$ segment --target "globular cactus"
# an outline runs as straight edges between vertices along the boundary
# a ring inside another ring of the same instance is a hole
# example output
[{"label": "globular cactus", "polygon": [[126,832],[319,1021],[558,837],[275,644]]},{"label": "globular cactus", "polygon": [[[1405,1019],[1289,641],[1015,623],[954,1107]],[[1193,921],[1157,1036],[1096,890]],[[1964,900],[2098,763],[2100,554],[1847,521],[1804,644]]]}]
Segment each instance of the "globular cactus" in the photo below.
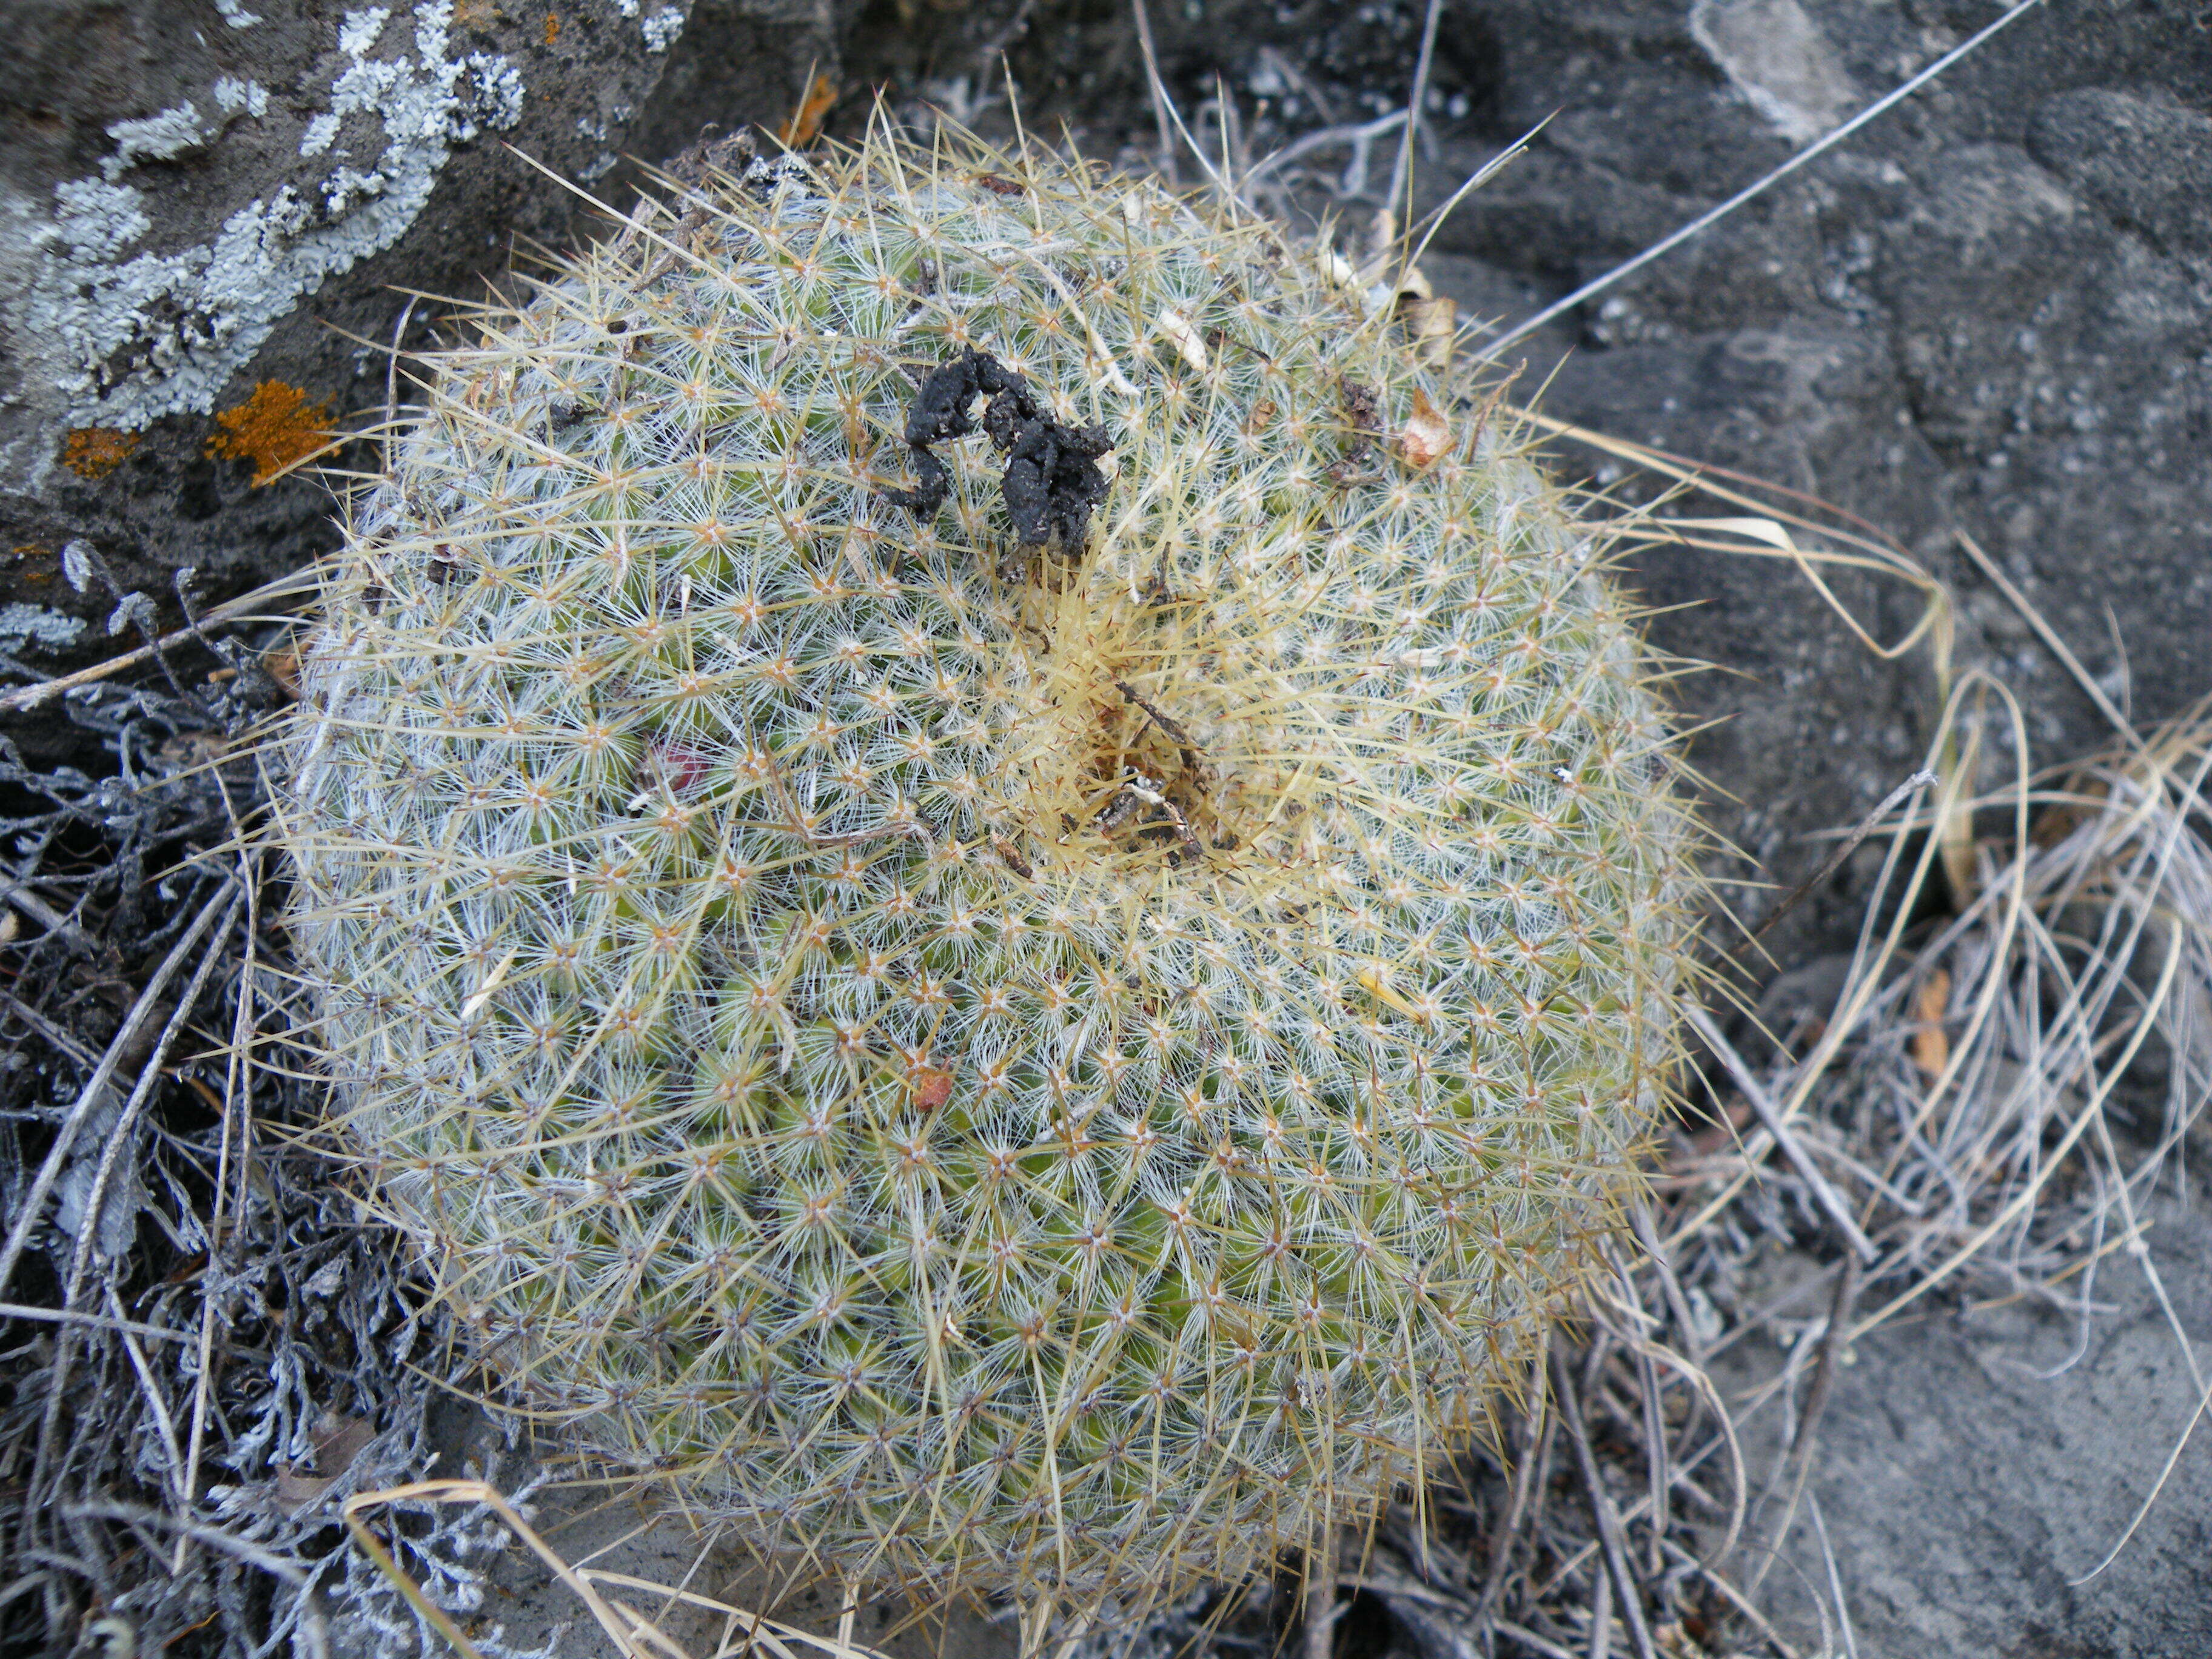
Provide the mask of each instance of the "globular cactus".
[{"label": "globular cactus", "polygon": [[1126,1604],[1247,1568],[1372,1509],[1486,1416],[1613,1224],[1667,1058],[1690,836],[1644,653],[1583,527],[1523,456],[1508,422],[1421,356],[1331,257],[1239,215],[1065,163],[876,138],[858,152],[701,175],[430,365],[424,411],[356,503],[283,742],[280,832],[297,873],[291,921],[350,1146],[493,1368],[592,1448],[763,1540],[917,1588]]}]

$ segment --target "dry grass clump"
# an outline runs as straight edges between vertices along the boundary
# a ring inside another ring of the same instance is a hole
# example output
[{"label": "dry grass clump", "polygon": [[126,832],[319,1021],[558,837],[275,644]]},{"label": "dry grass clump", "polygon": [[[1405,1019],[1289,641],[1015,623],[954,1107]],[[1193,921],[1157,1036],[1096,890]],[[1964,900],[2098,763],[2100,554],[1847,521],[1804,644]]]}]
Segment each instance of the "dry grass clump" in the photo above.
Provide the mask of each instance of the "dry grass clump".
[{"label": "dry grass clump", "polygon": [[[2081,1292],[2057,1289],[2094,1256],[2139,1238],[2136,1210],[2201,1114],[2212,1084],[2212,850],[2203,781],[2212,761],[2212,725],[2189,718],[2093,761],[1948,810],[2001,817],[2008,833],[1975,841],[1967,902],[1909,953],[1870,928],[1862,951],[1892,971],[1864,970],[1802,1064],[1768,1079],[1770,1093],[1805,1099],[1808,1146],[1837,1148],[1825,1166],[1882,1253],[1869,1282],[1896,1281],[1897,1293],[1866,1322],[1883,1320],[1959,1275],[2079,1302]],[[1900,915],[1924,879],[1931,836],[1915,866],[1903,840],[1885,875],[1899,878]],[[1905,828],[1939,828],[1931,816]]]}]

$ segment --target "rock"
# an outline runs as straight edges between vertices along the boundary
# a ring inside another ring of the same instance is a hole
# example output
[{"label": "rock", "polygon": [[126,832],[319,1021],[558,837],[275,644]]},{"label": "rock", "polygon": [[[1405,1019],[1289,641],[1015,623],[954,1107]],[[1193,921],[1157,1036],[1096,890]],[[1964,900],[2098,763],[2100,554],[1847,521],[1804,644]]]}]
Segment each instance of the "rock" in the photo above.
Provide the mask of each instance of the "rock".
[{"label": "rock", "polygon": [[[775,129],[789,118],[815,76],[826,77],[833,87],[841,80],[841,55],[858,9],[858,0],[692,0],[690,23],[653,95],[646,102],[629,134],[628,153],[655,163],[675,155],[694,143],[708,124],[734,130],[753,121]],[[865,96],[850,99],[853,108],[866,110]],[[617,177],[626,183],[635,176],[634,168]]]},{"label": "rock", "polygon": [[405,294],[478,297],[519,258],[589,231],[589,209],[524,157],[589,185],[637,141],[655,153],[688,143],[702,119],[780,118],[804,89],[808,66],[834,52],[841,19],[830,0],[423,0],[348,9],[320,0],[21,0],[9,9],[9,105],[0,144],[0,644],[44,668],[103,647],[107,594],[74,595],[57,576],[60,550],[81,538],[102,552],[125,586],[145,588],[173,621],[173,572],[194,566],[210,597],[283,572],[331,544],[330,485],[284,466],[382,417],[391,343],[422,343],[453,305]]},{"label": "rock", "polygon": [[[2158,1488],[2166,1458],[2191,1431],[2199,1395],[2179,1338],[2200,1344],[2212,1324],[2212,1288],[2203,1268],[2212,1243],[2201,1182],[2185,1199],[2162,1189],[2143,1201],[2147,1255],[2111,1254],[2063,1292],[2094,1306],[2066,1308],[2026,1296],[1970,1304],[1947,1293],[1853,1344],[1820,1421],[1808,1491],[1784,1558],[1765,1577],[1761,1602],[1788,1638],[1813,1652],[1837,1626],[1823,1540],[1839,1566],[1857,1652],[1870,1659],[1929,1656],[2068,1656],[2068,1659],[2156,1659],[2212,1651],[2212,1606],[2201,1591],[2201,1561],[2212,1521],[2212,1492],[2194,1443]],[[1751,1399],[1790,1364],[1787,1352],[1763,1333],[1729,1348],[1715,1365],[1715,1380],[1732,1401]],[[1784,1413],[1772,1395],[1738,1422],[1756,1493],[1781,1453]],[[1744,1286],[1747,1304],[1770,1306],[1773,1289],[1810,1269],[1808,1258],[1785,1253],[1763,1261]],[[1826,1311],[1827,1286],[1816,1278],[1788,1314],[1807,1323]],[[1811,1365],[1801,1352],[1795,1389],[1802,1407]],[[1753,1536],[1764,1539],[1777,1522],[1771,1505]],[[1741,1575],[1759,1558],[1757,1546],[1738,1559]],[[2158,1489],[2133,1536],[2129,1524]],[[2155,1267],[2163,1286],[2154,1292],[2144,1269]],[[2091,1572],[2127,1539],[2104,1571]]]}]

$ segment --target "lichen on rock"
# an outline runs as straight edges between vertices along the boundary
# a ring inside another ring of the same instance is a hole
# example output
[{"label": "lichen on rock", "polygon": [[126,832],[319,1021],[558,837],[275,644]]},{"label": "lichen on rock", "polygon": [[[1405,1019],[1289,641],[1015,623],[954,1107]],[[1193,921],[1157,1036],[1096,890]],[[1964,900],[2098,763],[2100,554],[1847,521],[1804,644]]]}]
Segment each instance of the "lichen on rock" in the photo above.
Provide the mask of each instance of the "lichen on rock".
[{"label": "lichen on rock", "polygon": [[[376,155],[366,168],[342,161],[309,189],[287,182],[232,210],[210,240],[125,257],[154,228],[143,188],[129,180],[149,162],[171,160],[214,140],[194,100],[108,126],[114,148],[94,178],[63,181],[53,189],[52,231],[19,304],[21,327],[54,343],[57,372],[72,422],[135,431],[173,411],[207,412],[226,381],[251,359],[278,321],[331,276],[395,242],[422,210],[453,148],[518,121],[525,93],[520,72],[504,56],[453,49],[451,0],[422,0],[401,21],[389,6],[348,11],[335,32],[337,72],[328,86],[328,107],[306,118],[302,155],[320,155],[340,133],[356,129]],[[272,120],[266,89],[229,76],[215,82],[209,97],[227,119]]]},{"label": "lichen on rock", "polygon": [[208,439],[204,451],[210,458],[246,460],[253,464],[253,485],[264,486],[281,472],[311,456],[331,439],[329,403],[311,400],[303,390],[280,381],[261,381],[246,402],[216,415],[216,429]]}]

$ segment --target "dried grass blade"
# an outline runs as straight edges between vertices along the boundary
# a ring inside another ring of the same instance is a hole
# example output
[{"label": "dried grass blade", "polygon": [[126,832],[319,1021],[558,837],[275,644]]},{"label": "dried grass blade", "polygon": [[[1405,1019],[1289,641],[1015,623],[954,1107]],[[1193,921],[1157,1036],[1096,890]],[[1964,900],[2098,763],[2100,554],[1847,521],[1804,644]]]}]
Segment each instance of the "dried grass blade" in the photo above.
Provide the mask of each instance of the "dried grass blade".
[{"label": "dried grass blade", "polygon": [[591,1612],[598,1624],[625,1659],[653,1659],[635,1645],[623,1621],[584,1576],[550,1547],[497,1490],[483,1480],[426,1480],[356,1495],[345,1504],[341,1513],[349,1531],[400,1593],[469,1659],[483,1659],[445,1613],[435,1608],[361,1521],[361,1511],[374,1505],[410,1501],[441,1504],[480,1504],[494,1512]]},{"label": "dried grass blade", "polygon": [[1784,1110],[1774,1103],[1754,1073],[1702,1006],[1693,1002],[1686,1005],[1686,1018],[1735,1082],[1759,1119],[1857,1257],[1870,1263],[1881,1253],[1862,1231],[1841,1198],[1788,1127]]}]

